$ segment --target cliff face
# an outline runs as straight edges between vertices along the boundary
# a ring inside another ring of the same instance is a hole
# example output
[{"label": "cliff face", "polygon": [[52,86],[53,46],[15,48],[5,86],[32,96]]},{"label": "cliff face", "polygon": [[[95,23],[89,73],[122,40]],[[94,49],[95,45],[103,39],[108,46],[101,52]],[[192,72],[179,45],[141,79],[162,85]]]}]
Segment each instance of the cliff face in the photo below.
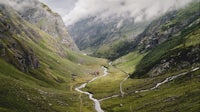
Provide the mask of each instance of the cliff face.
[{"label": "cliff face", "polygon": [[68,33],[68,32],[62,19],[58,14],[53,12],[49,7],[44,4],[39,2],[36,0],[8,0],[9,4],[15,9],[22,18],[33,24],[56,39],[61,43],[65,45],[73,50],[78,50],[77,46],[76,45]]}]

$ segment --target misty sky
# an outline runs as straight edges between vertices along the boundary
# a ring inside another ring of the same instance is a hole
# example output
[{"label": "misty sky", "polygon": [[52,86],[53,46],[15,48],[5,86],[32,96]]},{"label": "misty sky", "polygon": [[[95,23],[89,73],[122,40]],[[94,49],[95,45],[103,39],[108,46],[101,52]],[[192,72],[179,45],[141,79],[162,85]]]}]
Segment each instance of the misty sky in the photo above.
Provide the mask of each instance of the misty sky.
[{"label": "misty sky", "polygon": [[73,9],[75,4],[77,1],[78,0],[38,0],[46,4],[52,9],[56,12],[59,13],[63,18],[67,13],[68,15],[69,11]]},{"label": "misty sky", "polygon": [[134,18],[135,22],[139,22],[151,19],[164,13],[170,10],[181,8],[193,0],[39,0],[50,6],[54,11],[59,13],[62,17],[66,25],[70,25],[82,19],[84,19],[88,17],[95,17],[98,19],[104,20],[105,19],[112,16],[121,17],[125,17]]}]

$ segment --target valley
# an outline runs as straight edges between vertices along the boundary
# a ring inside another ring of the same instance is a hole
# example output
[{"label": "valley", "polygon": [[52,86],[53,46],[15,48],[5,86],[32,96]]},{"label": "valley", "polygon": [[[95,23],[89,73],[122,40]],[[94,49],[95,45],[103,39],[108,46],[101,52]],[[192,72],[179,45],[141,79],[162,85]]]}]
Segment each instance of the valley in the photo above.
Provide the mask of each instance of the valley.
[{"label": "valley", "polygon": [[[53,12],[47,5],[40,1],[36,0],[8,0],[6,1],[0,1],[0,112],[198,112],[200,108],[200,17],[199,0],[191,0],[185,5],[178,7],[172,6],[173,10],[164,11],[161,15],[143,22],[136,22],[137,17],[131,18],[127,14],[119,16],[115,15],[108,16],[105,20],[95,18],[99,16],[88,16],[70,26],[65,26],[66,24],[62,17],[57,13]],[[147,13],[145,8],[140,11],[143,18],[148,15],[142,15]],[[119,4],[122,7],[127,6],[126,1]]]}]

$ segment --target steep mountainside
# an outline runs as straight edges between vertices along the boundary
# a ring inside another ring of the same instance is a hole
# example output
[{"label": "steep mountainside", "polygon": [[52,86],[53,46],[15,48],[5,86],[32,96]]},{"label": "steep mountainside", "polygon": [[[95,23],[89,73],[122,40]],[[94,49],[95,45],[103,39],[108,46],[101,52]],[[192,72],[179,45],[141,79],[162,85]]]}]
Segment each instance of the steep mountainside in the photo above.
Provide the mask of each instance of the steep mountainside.
[{"label": "steep mountainside", "polygon": [[[105,60],[101,59],[93,58],[73,51],[64,44],[60,44],[60,41],[45,32],[41,30],[33,24],[30,23],[21,17],[15,10],[10,7],[6,1],[0,2],[0,69],[0,112],[45,112],[66,111],[78,111],[79,103],[78,94],[72,90],[76,84],[86,80],[92,77],[93,72],[99,71],[101,74],[101,65],[105,64]],[[84,107],[83,110],[92,110],[92,106]]]},{"label": "steep mountainside", "polygon": [[137,66],[136,70],[135,75],[149,74],[150,76],[154,76],[165,73],[168,69],[171,69],[176,68],[178,71],[178,69],[182,69],[190,66],[195,63],[199,62],[199,30],[200,22],[199,5],[198,1],[192,3],[187,7],[178,11],[168,13],[168,14],[152,22],[149,26],[140,36],[141,41],[138,45],[139,52],[142,53],[148,52],[148,54],[142,59],[140,64]]},{"label": "steep mountainside", "polygon": [[[116,64],[119,63],[123,63],[126,65],[121,64],[123,69],[129,70],[129,73],[133,73],[132,77],[152,76],[156,76],[162,74],[166,72],[170,69],[174,69],[175,71],[181,69],[186,68],[193,65],[194,63],[198,63],[199,59],[199,26],[200,22],[199,13],[199,1],[195,0],[185,8],[175,11],[169,12],[166,14],[150,23],[144,31],[136,37],[137,42],[131,44],[128,46],[134,46],[134,51],[128,55],[123,57],[116,60]],[[137,60],[137,66],[134,62]]]},{"label": "steep mountainside", "polygon": [[77,51],[78,49],[76,45],[73,40],[68,33],[68,32],[62,19],[58,14],[53,12],[49,7],[44,4],[39,2],[36,0],[8,0],[8,1],[10,4],[18,13],[22,18],[35,25],[40,29],[52,36],[52,37],[57,39],[61,44],[65,44],[65,45],[73,50],[75,50]]},{"label": "steep mountainside", "polygon": [[104,20],[97,20],[93,17],[88,18],[80,21],[69,27],[69,31],[72,36],[74,39],[80,50],[84,50],[86,52],[90,53],[95,56],[113,59],[118,57],[122,55],[123,54],[119,54],[119,51],[123,51],[124,50],[120,48],[124,48],[134,40],[136,35],[142,32],[144,29],[148,24],[148,22],[138,23],[134,23],[134,19],[127,18],[121,17],[122,18],[114,17],[114,16]]}]

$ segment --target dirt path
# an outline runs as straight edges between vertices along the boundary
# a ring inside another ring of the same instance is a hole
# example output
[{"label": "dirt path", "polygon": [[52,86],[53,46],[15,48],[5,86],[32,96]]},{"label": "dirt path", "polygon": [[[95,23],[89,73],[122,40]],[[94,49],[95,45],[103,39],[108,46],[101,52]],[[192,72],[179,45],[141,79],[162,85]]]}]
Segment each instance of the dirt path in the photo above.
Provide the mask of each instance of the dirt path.
[{"label": "dirt path", "polygon": [[[157,83],[154,87],[147,89],[141,90],[137,90],[133,92],[130,93],[136,93],[147,92],[151,90],[153,90],[157,88],[166,83],[176,79],[181,76],[183,76],[187,74],[198,70],[199,68],[200,70],[200,67],[197,67],[189,71],[181,73],[177,75],[168,77],[164,80],[161,82]],[[100,99],[99,101],[102,101],[117,97],[121,96],[120,95],[116,94],[118,95],[115,95],[108,97]],[[125,79],[121,82],[120,91],[121,91],[121,95],[123,97],[125,93],[124,91],[123,93],[123,86],[122,88],[123,83],[129,78]]]},{"label": "dirt path", "polygon": [[[123,90],[123,84],[130,76],[128,73],[118,68],[113,66],[115,68],[119,70],[128,76],[126,77],[120,82],[120,87],[119,85],[120,88],[119,89],[122,97],[124,97],[125,92]],[[112,62],[109,62],[109,65],[112,66]],[[111,96],[112,98],[117,96],[115,95]],[[103,100],[102,98],[101,100]],[[104,100],[105,100],[105,99],[104,98]]]},{"label": "dirt path", "polygon": [[127,76],[124,80],[121,81],[120,86],[120,92],[122,97],[124,97],[125,92],[123,90],[123,83],[130,77],[128,73],[127,74],[126,72]]}]

